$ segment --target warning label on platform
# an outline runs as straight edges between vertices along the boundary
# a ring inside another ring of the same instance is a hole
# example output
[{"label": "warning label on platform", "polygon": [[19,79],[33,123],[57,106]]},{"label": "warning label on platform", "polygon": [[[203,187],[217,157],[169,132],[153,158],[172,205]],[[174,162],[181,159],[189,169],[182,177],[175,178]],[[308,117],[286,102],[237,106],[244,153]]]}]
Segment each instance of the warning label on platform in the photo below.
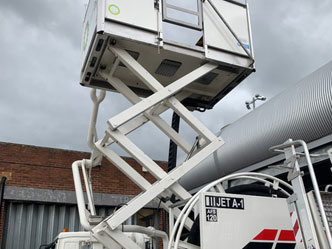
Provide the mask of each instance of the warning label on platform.
[{"label": "warning label on platform", "polygon": [[223,197],[217,196],[205,196],[205,206],[208,207],[220,208],[233,209],[244,209],[244,199],[242,198]]},{"label": "warning label on platform", "polygon": [[209,222],[216,222],[218,221],[217,210],[218,209],[211,209],[207,208],[206,211],[206,221]]}]

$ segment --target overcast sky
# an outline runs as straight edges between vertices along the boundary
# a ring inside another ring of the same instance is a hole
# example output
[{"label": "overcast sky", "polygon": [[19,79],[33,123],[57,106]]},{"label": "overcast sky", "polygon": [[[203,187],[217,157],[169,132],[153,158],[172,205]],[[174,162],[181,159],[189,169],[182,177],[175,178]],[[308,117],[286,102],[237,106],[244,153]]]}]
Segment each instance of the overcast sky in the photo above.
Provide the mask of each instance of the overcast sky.
[{"label": "overcast sky", "polygon": [[[85,9],[83,0],[0,0],[0,7],[0,116],[0,141],[76,150],[88,151],[86,139],[92,105],[89,96],[90,90],[79,85],[81,28]],[[253,74],[212,109],[204,113],[195,113],[212,131],[216,132],[225,125],[248,113],[243,103],[257,93],[264,95],[269,99],[332,59],[332,2],[328,0],[281,0],[277,1],[265,0],[250,0],[250,7],[256,65],[257,72]],[[168,153],[168,140],[160,135],[159,131],[150,126],[139,130],[131,136],[139,146],[143,147],[144,151],[155,159],[166,160]],[[117,94],[109,92],[101,107],[98,123],[99,137],[103,135],[107,119],[130,105]],[[192,143],[195,134],[187,131],[186,126],[182,126],[182,131]],[[166,113],[163,117],[169,121],[171,113]]]}]

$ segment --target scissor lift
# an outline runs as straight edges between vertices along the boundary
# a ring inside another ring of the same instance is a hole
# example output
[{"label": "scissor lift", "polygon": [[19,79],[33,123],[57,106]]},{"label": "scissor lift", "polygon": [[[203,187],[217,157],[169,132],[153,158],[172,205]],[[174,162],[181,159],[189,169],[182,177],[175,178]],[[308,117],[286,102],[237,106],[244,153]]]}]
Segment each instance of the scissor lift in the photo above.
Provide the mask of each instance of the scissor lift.
[{"label": "scissor lift", "polygon": [[[82,51],[82,59],[81,84],[93,88],[91,96],[94,104],[88,139],[92,152],[90,160],[82,161],[78,166],[82,167],[89,203],[89,212],[85,206],[77,164],[74,168],[74,177],[81,222],[85,224],[85,228],[91,230],[94,237],[106,246],[116,242],[124,248],[137,248],[139,247],[121,232],[121,224],[154,199],[159,198],[161,207],[168,210],[171,203],[168,198],[172,195],[183,201],[191,198],[191,194],[179,184],[178,180],[215,151],[223,144],[223,139],[217,137],[194,116],[191,111],[211,108],[254,70],[254,65],[249,18],[248,6],[235,1],[215,0],[200,1],[192,0],[192,4],[196,6],[193,11],[180,6],[174,6],[174,2],[149,0],[134,1],[128,0],[90,0],[84,24]],[[102,157],[106,158],[143,190],[141,193],[109,217],[103,220],[96,216],[94,209],[92,190],[87,170],[99,164]],[[166,172],[130,140],[127,135],[150,121],[155,125],[188,155],[188,159],[170,172]],[[95,125],[99,106],[105,95],[105,90],[115,91],[121,94],[131,102],[132,106],[108,120],[109,127],[101,140],[96,141]],[[193,147],[159,116],[169,109],[174,110],[199,136],[199,149]],[[194,46],[169,41],[163,37],[163,22],[189,29],[198,30],[201,37]],[[116,143],[157,179],[153,185],[134,169],[108,146]],[[171,10],[197,17],[196,23],[178,20],[174,16],[170,17]],[[97,97],[95,88],[102,89],[101,95]],[[174,209],[174,216],[181,211]],[[191,224],[189,220],[186,225],[190,228]]]}]

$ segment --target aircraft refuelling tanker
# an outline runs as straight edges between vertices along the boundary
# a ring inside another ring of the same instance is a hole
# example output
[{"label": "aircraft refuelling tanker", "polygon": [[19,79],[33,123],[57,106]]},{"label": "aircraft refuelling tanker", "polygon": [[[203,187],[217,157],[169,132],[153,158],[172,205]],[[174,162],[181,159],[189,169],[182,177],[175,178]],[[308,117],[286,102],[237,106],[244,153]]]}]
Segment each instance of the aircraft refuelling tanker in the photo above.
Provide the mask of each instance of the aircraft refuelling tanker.
[{"label": "aircraft refuelling tanker", "polygon": [[330,62],[314,72],[258,108],[221,130],[219,135],[224,139],[225,143],[222,147],[201,163],[188,174],[181,179],[181,182],[186,188],[191,189],[212,181],[226,175],[237,171],[268,158],[272,155],[268,150],[271,146],[285,142],[288,138],[297,139],[302,139],[308,143],[332,133],[332,62]]}]

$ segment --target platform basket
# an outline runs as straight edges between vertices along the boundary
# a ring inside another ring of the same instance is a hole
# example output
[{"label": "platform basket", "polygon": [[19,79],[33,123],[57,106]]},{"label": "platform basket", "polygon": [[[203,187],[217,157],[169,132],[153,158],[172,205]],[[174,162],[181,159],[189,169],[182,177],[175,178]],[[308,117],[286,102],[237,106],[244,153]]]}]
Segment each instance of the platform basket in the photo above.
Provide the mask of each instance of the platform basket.
[{"label": "platform basket", "polygon": [[[208,0],[203,2],[199,0],[176,1],[172,0],[142,0],[138,1],[126,0],[90,0],[83,25],[81,57],[82,57],[80,83],[85,86],[115,91],[117,91],[99,74],[100,70],[111,71],[117,56],[109,48],[114,47],[123,49],[128,53],[162,85],[167,86],[206,63],[211,62],[217,64],[217,68],[196,80],[182,90],[192,94],[183,101],[187,107],[210,109],[249,75],[254,71],[254,64],[248,5],[242,3],[228,0]],[[140,78],[135,75],[125,62],[121,61],[116,67],[113,76],[121,80],[137,94],[142,97],[147,97],[153,93]],[[176,37],[182,38],[185,42],[177,41]]]}]

